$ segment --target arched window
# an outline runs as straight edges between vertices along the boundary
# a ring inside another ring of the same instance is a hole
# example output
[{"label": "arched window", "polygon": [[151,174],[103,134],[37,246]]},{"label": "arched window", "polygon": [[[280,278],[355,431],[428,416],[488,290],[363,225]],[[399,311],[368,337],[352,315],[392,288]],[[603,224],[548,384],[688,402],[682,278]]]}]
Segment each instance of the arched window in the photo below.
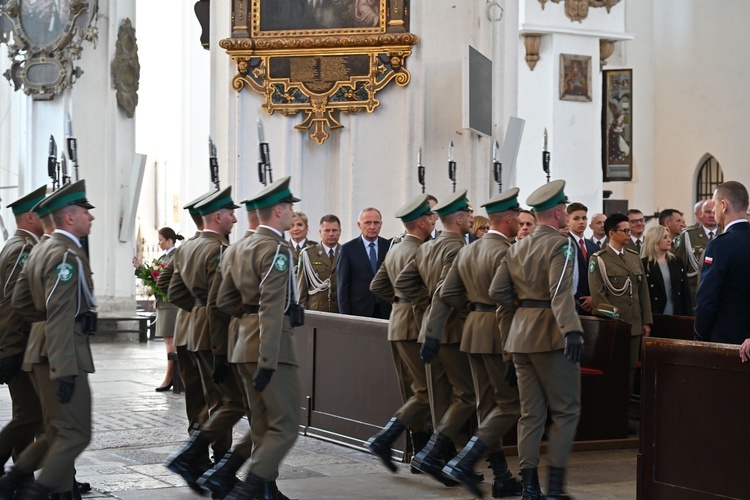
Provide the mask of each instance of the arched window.
[{"label": "arched window", "polygon": [[723,171],[718,161],[712,155],[707,154],[704,159],[699,168],[696,183],[696,200],[702,200],[712,198],[714,190],[724,181]]}]

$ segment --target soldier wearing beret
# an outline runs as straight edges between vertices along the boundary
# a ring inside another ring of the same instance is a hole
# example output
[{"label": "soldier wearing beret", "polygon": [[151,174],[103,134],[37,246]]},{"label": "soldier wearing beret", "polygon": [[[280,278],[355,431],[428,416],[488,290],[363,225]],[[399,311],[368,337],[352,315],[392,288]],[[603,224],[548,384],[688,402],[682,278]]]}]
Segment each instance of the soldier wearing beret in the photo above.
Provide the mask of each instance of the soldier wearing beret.
[{"label": "soldier wearing beret", "polygon": [[253,413],[251,428],[253,448],[250,460],[249,472],[245,481],[238,482],[226,499],[253,498],[258,494],[269,495],[262,498],[285,498],[278,490],[275,482],[282,459],[292,447],[298,434],[301,387],[293,330],[293,326],[299,323],[299,310],[291,248],[282,233],[291,227],[294,203],[299,201],[289,190],[290,177],[285,177],[268,186],[244,203],[252,203],[258,212],[260,223],[254,235],[243,240],[223,267],[222,281],[217,297],[217,307],[226,313],[239,318],[238,338],[229,359],[241,376],[241,387]]},{"label": "soldier wearing beret", "polygon": [[420,195],[411,200],[397,211],[396,215],[404,224],[406,231],[400,242],[392,247],[370,285],[370,291],[393,304],[388,326],[388,339],[391,343],[397,375],[405,401],[382,431],[368,441],[367,446],[393,473],[397,470],[391,459],[391,446],[407,427],[411,432],[414,453],[418,453],[426,444],[430,434],[426,427],[427,416],[430,410],[425,368],[419,357],[419,346],[417,342],[422,316],[429,299],[426,290],[416,302],[397,295],[393,285],[400,273],[423,243],[429,238],[434,228],[433,214],[426,195]]},{"label": "soldier wearing beret", "polygon": [[580,377],[579,364],[583,345],[582,328],[572,291],[575,260],[575,251],[569,239],[557,231],[566,226],[566,197],[563,190],[566,182],[556,179],[533,192],[526,201],[537,215],[538,225],[532,234],[511,247],[491,283],[490,294],[506,311],[514,313],[505,348],[513,357],[521,403],[521,415],[518,425],[518,446],[524,499],[533,500],[543,498],[538,480],[539,450],[549,409],[552,420],[548,441],[549,481],[546,499],[569,499],[563,490],[565,469],[568,461],[580,414]]},{"label": "soldier wearing beret", "polygon": [[29,359],[47,425],[48,448],[42,471],[34,484],[25,490],[27,499],[47,499],[50,494],[69,494],[74,487],[74,460],[87,446],[91,438],[91,395],[87,376],[94,371],[88,336],[95,330],[95,300],[89,262],[79,240],[89,235],[93,217],[88,211],[94,207],[86,200],[85,183],[81,181],[66,185],[48,197],[44,202],[54,221],[55,229],[48,241],[37,248],[24,268],[13,295],[13,307],[31,316],[45,317],[44,332],[46,351],[36,359]]}]

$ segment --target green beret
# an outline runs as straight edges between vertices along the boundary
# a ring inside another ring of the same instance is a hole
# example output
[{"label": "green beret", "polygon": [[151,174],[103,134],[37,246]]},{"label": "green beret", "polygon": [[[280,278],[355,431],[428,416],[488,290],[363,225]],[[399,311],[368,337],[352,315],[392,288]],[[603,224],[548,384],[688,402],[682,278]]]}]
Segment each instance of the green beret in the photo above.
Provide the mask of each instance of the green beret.
[{"label": "green beret", "polygon": [[514,209],[521,210],[517,199],[519,191],[519,188],[512,188],[497,195],[482,205],[488,214],[496,213]]},{"label": "green beret", "polygon": [[527,199],[526,204],[536,211],[545,211],[563,203],[567,203],[567,197],[564,192],[565,180],[554,180],[542,186],[534,191]]},{"label": "green beret", "polygon": [[453,194],[442,202],[435,205],[432,210],[442,217],[459,211],[470,211],[471,209],[466,197],[467,193],[467,189],[465,189]]},{"label": "green beret", "polygon": [[239,208],[233,201],[231,197],[231,185],[226,188],[215,192],[194,206],[194,209],[202,216],[207,215],[222,209],[234,209]]},{"label": "green beret", "polygon": [[271,207],[280,203],[295,203],[301,200],[293,196],[289,187],[291,177],[287,176],[280,179],[267,186],[256,194],[247,199],[242,201],[246,206],[248,210],[255,209],[263,209]]},{"label": "green beret", "polygon": [[48,213],[52,213],[71,205],[76,205],[88,209],[95,208],[90,204],[86,198],[85,185],[85,180],[80,180],[74,183],[67,184],[62,187],[48,196],[45,201],[45,205]]},{"label": "green beret", "polygon": [[40,202],[45,199],[47,186],[45,185],[38,188],[30,193],[7,205],[7,208],[11,208],[14,215],[16,215],[35,210],[32,209]]},{"label": "green beret", "polygon": [[394,216],[400,219],[404,222],[408,222],[433,213],[430,208],[428,201],[428,194],[423,194],[413,198],[399,209]]}]

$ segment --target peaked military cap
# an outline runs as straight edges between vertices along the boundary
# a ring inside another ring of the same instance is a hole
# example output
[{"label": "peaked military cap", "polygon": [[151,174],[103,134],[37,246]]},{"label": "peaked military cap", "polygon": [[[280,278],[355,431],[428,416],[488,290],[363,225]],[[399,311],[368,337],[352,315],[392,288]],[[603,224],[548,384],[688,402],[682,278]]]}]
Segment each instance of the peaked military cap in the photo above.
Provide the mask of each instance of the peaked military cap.
[{"label": "peaked military cap", "polygon": [[413,198],[404,205],[396,212],[395,217],[400,219],[404,222],[408,222],[419,218],[426,215],[430,215],[434,212],[432,212],[428,202],[428,194],[423,194]]},{"label": "peaked military cap", "polygon": [[618,308],[610,304],[606,303],[600,303],[593,311],[594,315],[597,316],[613,319],[620,319]]},{"label": "peaked military cap", "polygon": [[47,186],[44,185],[22,197],[6,206],[11,209],[14,215],[32,211],[35,206],[45,198],[46,194]]},{"label": "peaked military cap", "polygon": [[[280,203],[295,203],[301,200],[293,196],[289,187],[291,177],[287,176],[276,181],[266,187],[254,195],[247,199],[242,201],[248,208],[248,210],[255,209],[263,209],[271,207]],[[247,206],[252,204],[252,206]]]},{"label": "peaked military cap", "polygon": [[496,213],[514,209],[521,210],[517,199],[520,189],[515,187],[500,193],[482,205],[488,214]]},{"label": "peaked military cap", "polygon": [[198,214],[198,210],[194,207],[219,191],[216,189],[212,189],[211,191],[204,193],[197,198],[191,201],[184,206],[183,205],[183,209],[188,210],[190,215],[194,215]]},{"label": "peaked military cap", "polygon": [[65,185],[48,196],[45,200],[45,204],[48,213],[52,213],[69,206],[74,205],[93,210],[94,206],[89,203],[86,197],[85,186],[85,180],[79,180],[79,181]]},{"label": "peaked military cap", "polygon": [[565,180],[554,180],[542,186],[534,191],[527,199],[526,204],[536,211],[544,211],[552,208],[562,203],[567,203],[568,199],[564,192]]},{"label": "peaked military cap", "polygon": [[231,185],[226,188],[215,192],[198,203],[193,208],[201,215],[207,215],[222,209],[233,209],[240,208],[233,201],[231,197]]},{"label": "peaked military cap", "polygon": [[442,217],[459,211],[470,211],[471,209],[466,198],[467,190],[465,189],[453,194],[442,202],[435,205],[432,210]]},{"label": "peaked military cap", "polygon": [[48,208],[47,201],[50,197],[45,197],[38,202],[32,207],[31,211],[37,213],[38,217],[41,218],[45,217],[51,213]]}]

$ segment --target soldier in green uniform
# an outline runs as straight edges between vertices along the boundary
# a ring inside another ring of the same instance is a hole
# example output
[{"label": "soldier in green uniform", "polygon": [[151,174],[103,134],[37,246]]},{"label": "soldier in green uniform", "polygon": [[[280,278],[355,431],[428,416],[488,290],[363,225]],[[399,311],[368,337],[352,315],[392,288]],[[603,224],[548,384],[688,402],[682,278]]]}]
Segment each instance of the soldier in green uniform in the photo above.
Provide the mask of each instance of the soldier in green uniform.
[{"label": "soldier in green uniform", "polygon": [[565,180],[555,180],[539,188],[529,196],[526,203],[534,209],[538,222],[535,231],[509,249],[490,286],[490,296],[508,311],[514,313],[504,350],[512,354],[516,370],[521,406],[518,433],[518,445],[524,500],[543,499],[538,480],[539,450],[549,410],[552,421],[548,434],[549,481],[546,499],[570,499],[564,492],[564,476],[580,414],[580,378],[579,363],[583,345],[582,328],[572,292],[575,257],[575,251],[569,239],[557,231],[566,226],[566,197],[564,193]]},{"label": "soldier in green uniform", "polygon": [[299,324],[297,297],[291,249],[283,234],[292,225],[293,204],[299,201],[289,190],[290,177],[283,177],[244,202],[253,204],[258,212],[260,224],[254,235],[244,240],[227,262],[217,297],[217,306],[226,313],[240,318],[238,338],[230,359],[242,376],[241,385],[253,413],[251,432],[254,444],[247,479],[238,483],[226,499],[253,498],[264,491],[282,498],[275,484],[281,461],[294,444],[298,434],[301,385],[292,325]]},{"label": "soldier in green uniform", "polygon": [[687,228],[681,233],[679,246],[676,245],[675,254],[683,263],[686,267],[688,282],[690,287],[692,303],[695,303],[695,297],[698,288],[704,253],[709,241],[719,235],[721,231],[716,222],[713,199],[700,202],[700,208],[696,204],[696,219],[700,209],[700,217],[699,222]]},{"label": "soldier in green uniform", "polygon": [[339,218],[331,213],[322,217],[320,223],[320,230],[321,242],[313,246],[308,245],[301,250],[299,256],[299,266],[297,270],[298,287],[300,296],[300,303],[305,309],[325,312],[338,313],[336,267],[337,259],[341,246],[338,242],[341,234],[341,227]]},{"label": "soldier in green uniform", "polygon": [[512,188],[496,196],[483,205],[488,215],[490,230],[480,239],[460,250],[440,292],[441,299],[457,310],[466,310],[468,315],[464,325],[461,351],[468,353],[477,400],[477,411],[480,424],[475,434],[463,450],[442,471],[460,481],[476,496],[483,496],[474,479],[474,466],[486,451],[493,474],[492,498],[521,495],[522,485],[509,470],[502,448],[502,439],[516,424],[520,415],[519,393],[514,378],[506,382],[506,377],[515,377],[515,370],[510,356],[503,348],[512,315],[498,306],[489,295],[490,282],[519,231],[519,219],[518,188]]},{"label": "soldier in green uniform", "polygon": [[88,336],[95,330],[95,312],[96,302],[88,259],[80,244],[80,238],[89,235],[93,216],[88,212],[93,206],[86,200],[85,183],[81,181],[66,185],[46,199],[44,203],[51,214],[56,228],[49,240],[36,249],[24,268],[13,295],[13,306],[28,315],[33,311],[46,317],[44,328],[46,355],[32,362],[33,375],[47,425],[48,448],[43,469],[35,484],[26,488],[24,497],[32,500],[48,498],[50,494],[70,494],[74,484],[74,461],[91,440],[91,395],[87,376],[94,371]]},{"label": "soldier in green uniform", "polygon": [[[423,313],[427,306],[429,297],[425,291],[419,299],[415,301],[396,295],[393,285],[400,273],[423,243],[429,238],[434,228],[434,219],[426,195],[420,195],[410,200],[396,212],[395,216],[403,221],[406,231],[399,243],[392,247],[370,285],[370,291],[393,304],[389,320],[388,339],[391,344],[397,375],[403,396],[410,394],[382,431],[368,441],[366,445],[392,472],[398,471],[391,458],[391,446],[407,427],[411,432],[414,453],[418,453],[425,446],[430,435],[426,427],[427,416],[430,411],[425,368],[419,356],[419,346],[417,342]],[[408,384],[409,393],[405,388]]]},{"label": "soldier in green uniform", "polygon": [[615,306],[622,320],[631,324],[630,377],[630,395],[633,390],[635,370],[640,353],[641,337],[650,335],[650,326],[653,322],[647,281],[639,253],[627,247],[627,243],[631,240],[627,216],[621,214],[612,214],[605,222],[605,230],[609,239],[608,246],[591,256],[589,267],[588,280],[595,308],[604,303]]},{"label": "soldier in green uniform", "polygon": [[195,207],[203,218],[204,229],[191,246],[189,254],[182,252],[173,258],[174,268],[168,291],[169,300],[181,308],[191,310],[190,323],[187,346],[198,366],[207,395],[206,399],[216,401],[217,407],[200,429],[194,429],[188,442],[177,452],[168,459],[167,468],[181,475],[192,489],[203,492],[197,481],[208,468],[205,461],[208,444],[214,443],[214,462],[218,463],[231,446],[231,434],[233,426],[246,412],[234,374],[229,370],[226,353],[229,322],[229,316],[216,309],[214,283],[222,254],[227,245],[227,236],[236,222],[233,209],[237,208],[231,197],[231,187],[227,187],[202,201]]},{"label": "soldier in green uniform", "polygon": [[[443,414],[432,412],[435,431],[427,445],[412,459],[412,466],[445,484],[457,484],[442,475],[442,467],[457,454],[452,441],[475,410],[476,402],[468,356],[460,348],[465,311],[455,311],[440,301],[439,292],[458,252],[465,244],[464,236],[469,232],[471,221],[470,207],[466,198],[466,189],[445,199],[434,207],[445,229],[436,239],[418,249],[413,258],[399,275],[394,284],[396,295],[414,301],[419,300],[426,291],[431,300],[431,306],[425,313],[419,339],[422,344],[419,357],[427,364],[428,388],[433,409],[438,408],[438,401],[449,388],[452,393],[448,408]],[[446,375],[437,377],[432,365],[437,358]]]}]

